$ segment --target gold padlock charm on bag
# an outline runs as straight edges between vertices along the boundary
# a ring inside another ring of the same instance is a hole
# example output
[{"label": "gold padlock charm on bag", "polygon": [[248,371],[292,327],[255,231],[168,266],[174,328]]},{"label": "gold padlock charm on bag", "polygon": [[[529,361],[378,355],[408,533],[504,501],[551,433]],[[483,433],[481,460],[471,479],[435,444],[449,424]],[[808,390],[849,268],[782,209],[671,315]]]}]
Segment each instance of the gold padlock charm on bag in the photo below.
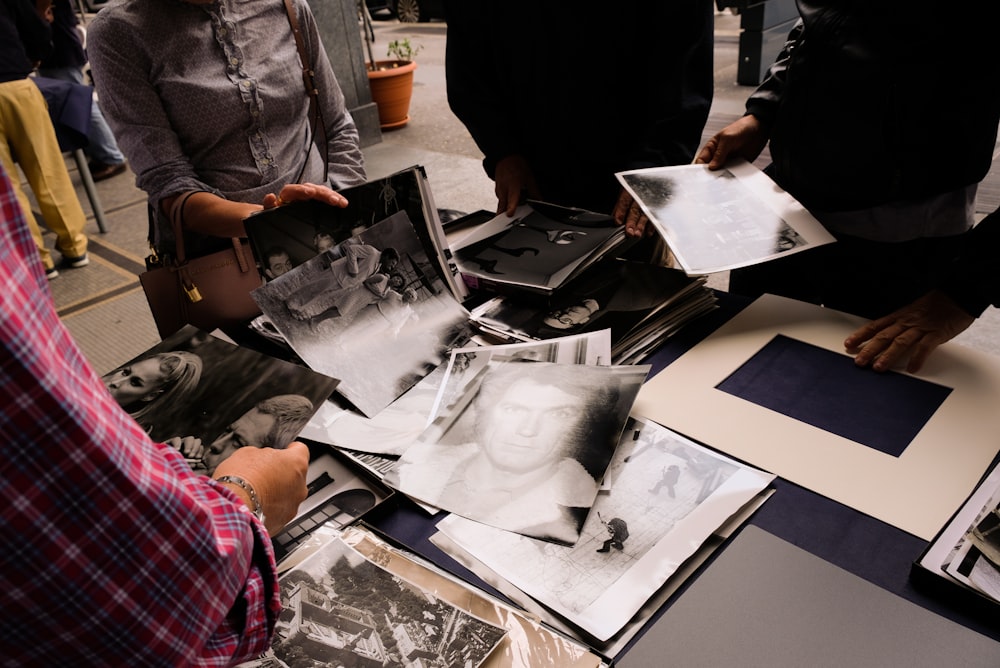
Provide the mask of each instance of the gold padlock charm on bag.
[{"label": "gold padlock charm on bag", "polygon": [[196,285],[191,283],[190,287],[183,285],[184,291],[188,298],[192,303],[196,303],[202,300],[202,296]]}]

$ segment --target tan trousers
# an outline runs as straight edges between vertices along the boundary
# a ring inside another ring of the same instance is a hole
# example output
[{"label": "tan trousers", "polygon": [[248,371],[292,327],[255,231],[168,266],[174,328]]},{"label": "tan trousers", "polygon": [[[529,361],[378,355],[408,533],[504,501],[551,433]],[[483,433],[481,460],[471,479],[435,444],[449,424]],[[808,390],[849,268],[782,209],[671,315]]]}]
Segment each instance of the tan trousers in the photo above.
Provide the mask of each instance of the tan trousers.
[{"label": "tan trousers", "polygon": [[30,202],[20,183],[14,160],[21,166],[47,225],[57,235],[56,248],[66,257],[80,257],[87,251],[87,239],[83,232],[86,222],[86,218],[67,170],[48,112],[46,103],[40,91],[32,81],[26,79],[0,83],[0,160],[10,176],[16,196],[24,212],[45,267],[52,268],[55,262],[45,244],[41,230],[33,214]]}]

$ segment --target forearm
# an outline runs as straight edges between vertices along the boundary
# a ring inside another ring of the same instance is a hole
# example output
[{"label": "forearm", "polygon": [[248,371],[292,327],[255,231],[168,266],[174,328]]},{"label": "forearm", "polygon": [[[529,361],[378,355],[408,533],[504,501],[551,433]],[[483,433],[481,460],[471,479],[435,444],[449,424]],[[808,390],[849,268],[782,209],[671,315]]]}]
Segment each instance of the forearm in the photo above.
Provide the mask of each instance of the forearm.
[{"label": "forearm", "polygon": [[169,218],[175,206],[180,206],[183,202],[183,210],[175,213],[180,216],[184,229],[204,235],[222,237],[245,237],[246,233],[243,221],[247,216],[262,209],[263,205],[230,201],[208,192],[196,192],[184,200],[185,195],[167,197],[161,201],[161,208],[165,216]]}]

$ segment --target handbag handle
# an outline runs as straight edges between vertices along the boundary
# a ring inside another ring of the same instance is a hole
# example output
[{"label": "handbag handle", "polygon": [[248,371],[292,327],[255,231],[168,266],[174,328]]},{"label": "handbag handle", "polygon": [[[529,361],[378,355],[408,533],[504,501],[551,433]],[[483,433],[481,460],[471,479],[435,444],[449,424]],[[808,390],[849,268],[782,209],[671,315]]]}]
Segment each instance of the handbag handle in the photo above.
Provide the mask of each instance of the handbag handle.
[{"label": "handbag handle", "polygon": [[[310,106],[313,118],[311,122],[313,138],[315,138],[317,127],[322,132],[323,138],[321,153],[324,159],[325,168],[324,173],[329,173],[329,156],[326,149],[327,139],[326,128],[322,118],[318,89],[315,82],[315,72],[311,65],[303,40],[299,22],[293,5],[292,0],[284,0],[285,9],[296,45],[302,67],[302,75],[304,87],[310,102]],[[301,172],[295,180],[298,181],[301,176]],[[303,162],[303,171],[306,166]]]},{"label": "handbag handle", "polygon": [[[186,255],[183,240],[183,213],[184,207],[191,196],[202,191],[194,190],[183,194],[171,207],[170,216],[171,223],[175,237],[176,250],[175,261],[175,267],[180,277],[185,294],[192,303],[196,303],[202,300],[200,292],[187,271]],[[231,241],[236,259],[241,272],[245,273],[250,270],[255,268],[245,255],[245,250],[239,237],[232,237]]]}]

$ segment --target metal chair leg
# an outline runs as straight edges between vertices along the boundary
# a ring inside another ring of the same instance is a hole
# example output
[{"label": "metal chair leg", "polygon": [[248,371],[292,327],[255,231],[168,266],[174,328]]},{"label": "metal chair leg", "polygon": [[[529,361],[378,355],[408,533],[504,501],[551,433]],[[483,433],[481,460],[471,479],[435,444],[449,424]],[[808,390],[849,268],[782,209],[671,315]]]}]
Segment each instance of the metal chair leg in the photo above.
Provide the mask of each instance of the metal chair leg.
[{"label": "metal chair leg", "polygon": [[91,204],[99,231],[104,234],[107,230],[103,208],[100,202],[92,176],[90,171],[88,162],[82,149],[74,149],[72,154],[77,166],[81,179],[83,185]]}]

